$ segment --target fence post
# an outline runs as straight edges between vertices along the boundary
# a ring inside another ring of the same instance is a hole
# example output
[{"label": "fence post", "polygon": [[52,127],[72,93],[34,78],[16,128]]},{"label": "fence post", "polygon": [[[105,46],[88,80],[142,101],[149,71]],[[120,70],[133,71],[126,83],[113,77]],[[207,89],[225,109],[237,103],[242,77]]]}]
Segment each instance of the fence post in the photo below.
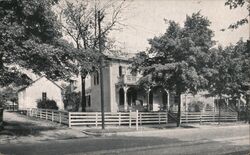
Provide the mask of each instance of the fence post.
[{"label": "fence post", "polygon": [[202,113],[200,113],[200,124],[202,124]]},{"label": "fence post", "polygon": [[98,125],[98,112],[96,112],[96,117],[95,122],[96,128]]},{"label": "fence post", "polygon": [[59,122],[61,125],[62,120],[61,116],[61,112],[59,110]]},{"label": "fence post", "polygon": [[186,118],[186,123],[188,123],[188,112],[185,112],[185,117],[186,115],[185,120]]},{"label": "fence post", "polygon": [[[27,109],[26,112],[26,116],[29,116],[29,109]],[[24,114],[25,114],[25,113],[24,112]]]},{"label": "fence post", "polygon": [[129,128],[131,128],[131,109],[129,112]]},{"label": "fence post", "polygon": [[215,117],[216,113],[214,111],[213,113],[213,122],[215,122]]},{"label": "fence post", "polygon": [[136,129],[138,132],[138,110],[136,110]]},{"label": "fence post", "polygon": [[119,127],[121,124],[121,112],[119,112]]},{"label": "fence post", "polygon": [[27,109],[27,111],[26,115],[29,116],[30,116],[30,109]]},{"label": "fence post", "polygon": [[140,112],[140,124],[142,127],[142,114]]},{"label": "fence post", "polygon": [[52,123],[54,120],[54,111],[52,110],[51,119]]},{"label": "fence post", "polygon": [[158,114],[158,116],[159,126],[161,124],[160,120],[161,121],[160,111]]},{"label": "fence post", "polygon": [[46,109],[45,113],[46,111],[46,121],[48,118],[48,110]]},{"label": "fence post", "polygon": [[40,108],[40,117],[42,120],[42,110]]},{"label": "fence post", "polygon": [[68,112],[68,125],[71,129],[71,112]]}]

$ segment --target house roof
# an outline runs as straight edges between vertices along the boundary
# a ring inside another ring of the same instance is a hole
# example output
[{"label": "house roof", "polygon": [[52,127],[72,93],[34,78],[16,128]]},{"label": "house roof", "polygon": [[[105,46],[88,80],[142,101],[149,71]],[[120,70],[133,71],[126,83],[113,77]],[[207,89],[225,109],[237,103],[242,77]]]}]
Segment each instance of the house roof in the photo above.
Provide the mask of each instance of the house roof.
[{"label": "house roof", "polygon": [[18,90],[17,92],[20,92],[31,86],[35,83],[43,78],[45,78],[50,81],[55,85],[61,89],[64,89],[61,87],[53,81],[49,79],[44,76],[41,76],[41,77],[33,81],[33,82],[26,86]]},{"label": "house roof", "polygon": [[119,53],[114,52],[110,51],[112,52],[106,52],[106,53],[104,52],[105,57],[108,59],[122,61],[129,62],[131,61],[131,57],[132,58],[136,55],[133,53],[117,52]]}]

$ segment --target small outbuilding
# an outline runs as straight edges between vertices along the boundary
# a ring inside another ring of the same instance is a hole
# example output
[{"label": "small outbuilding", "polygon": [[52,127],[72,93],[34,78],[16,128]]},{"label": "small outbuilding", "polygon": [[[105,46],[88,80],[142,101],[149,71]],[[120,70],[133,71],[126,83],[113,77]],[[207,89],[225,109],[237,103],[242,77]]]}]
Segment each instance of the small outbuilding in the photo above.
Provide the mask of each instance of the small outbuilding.
[{"label": "small outbuilding", "polygon": [[64,110],[63,97],[62,92],[62,88],[57,84],[53,81],[48,79],[44,76],[43,76],[38,79],[34,81],[29,85],[25,87],[20,89],[18,92],[18,109],[21,110],[25,110],[29,108],[37,108],[37,101],[40,100],[44,100],[48,99],[53,100],[57,103],[57,106],[59,110]]}]

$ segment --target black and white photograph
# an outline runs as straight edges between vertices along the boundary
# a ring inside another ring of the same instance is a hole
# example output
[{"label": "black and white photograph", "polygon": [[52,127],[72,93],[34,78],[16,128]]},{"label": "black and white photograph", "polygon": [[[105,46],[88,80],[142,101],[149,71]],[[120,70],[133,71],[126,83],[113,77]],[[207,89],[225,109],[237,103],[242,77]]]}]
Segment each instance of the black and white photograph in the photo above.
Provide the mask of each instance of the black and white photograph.
[{"label": "black and white photograph", "polygon": [[0,0],[0,155],[250,155],[250,0]]}]

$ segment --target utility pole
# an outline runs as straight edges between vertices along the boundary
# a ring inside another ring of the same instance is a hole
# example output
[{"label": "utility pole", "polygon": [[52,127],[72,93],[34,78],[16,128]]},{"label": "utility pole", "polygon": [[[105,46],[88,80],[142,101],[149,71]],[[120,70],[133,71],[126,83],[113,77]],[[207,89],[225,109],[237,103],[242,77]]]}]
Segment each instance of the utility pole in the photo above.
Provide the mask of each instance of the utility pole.
[{"label": "utility pole", "polygon": [[103,69],[104,65],[102,51],[102,45],[101,30],[101,21],[103,20],[104,16],[103,14],[101,17],[100,11],[99,9],[98,14],[98,25],[99,33],[98,37],[99,41],[99,51],[101,55],[100,58],[100,81],[101,97],[101,108],[102,124],[102,129],[105,129],[105,125],[104,110],[104,88],[103,83],[104,85],[103,78]]}]

